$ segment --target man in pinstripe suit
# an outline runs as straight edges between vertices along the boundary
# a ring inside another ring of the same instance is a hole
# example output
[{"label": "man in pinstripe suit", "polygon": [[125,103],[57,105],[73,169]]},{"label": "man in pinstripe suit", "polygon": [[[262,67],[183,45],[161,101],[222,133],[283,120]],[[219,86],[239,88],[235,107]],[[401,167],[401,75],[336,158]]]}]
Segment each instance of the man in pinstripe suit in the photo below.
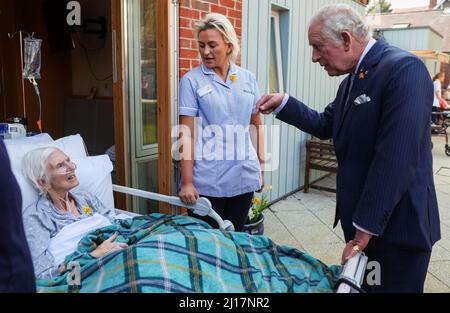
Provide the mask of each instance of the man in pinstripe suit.
[{"label": "man in pinstripe suit", "polygon": [[385,41],[372,39],[367,23],[361,15],[347,5],[331,5],[322,8],[315,14],[310,23],[308,37],[313,50],[312,61],[317,62],[332,76],[348,75],[340,85],[335,99],[321,114],[309,108],[303,103],[287,95],[275,94],[264,96],[257,105],[262,113],[268,114],[272,112],[281,120],[323,139],[333,138],[338,163],[336,220],[335,227],[340,219],[347,243],[342,255],[343,263],[360,251],[364,251],[371,261],[379,262],[381,269],[381,285],[371,285],[366,281],[363,288],[372,292],[422,292],[433,245],[440,239],[440,223],[433,177],[430,128],[430,117],[433,100],[433,86],[425,66],[419,59],[407,52],[389,45]]},{"label": "man in pinstripe suit", "polygon": [[3,140],[0,139],[0,172],[1,176],[0,185],[0,293],[28,293],[35,292],[35,282],[33,266],[30,252],[25,235],[22,218],[22,200],[20,190],[16,180],[11,170],[9,158]]}]

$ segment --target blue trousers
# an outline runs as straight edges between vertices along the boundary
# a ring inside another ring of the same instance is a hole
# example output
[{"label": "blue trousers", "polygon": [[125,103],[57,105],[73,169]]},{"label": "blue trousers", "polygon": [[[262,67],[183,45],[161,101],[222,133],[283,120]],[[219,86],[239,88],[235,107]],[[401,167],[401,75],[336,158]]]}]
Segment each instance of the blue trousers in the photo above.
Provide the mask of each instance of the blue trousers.
[{"label": "blue trousers", "polygon": [[[211,202],[213,208],[218,214],[222,219],[231,221],[235,227],[235,231],[242,232],[244,228],[250,208],[252,205],[252,201],[254,193],[252,192],[228,198],[221,198],[206,196],[200,196],[205,197]],[[205,221],[209,223],[213,228],[218,228],[217,222],[208,216],[202,217],[193,213],[189,210],[187,215],[192,216]]]},{"label": "blue trousers", "polygon": [[[369,259],[369,262],[374,261],[379,262],[381,271],[380,278],[381,285],[368,285],[367,275],[362,288],[369,293],[423,293],[424,285],[425,280],[431,255],[431,252],[417,251],[407,250],[402,248],[385,242],[381,239],[373,238],[364,252],[365,252]],[[369,269],[366,274],[370,273]]]}]

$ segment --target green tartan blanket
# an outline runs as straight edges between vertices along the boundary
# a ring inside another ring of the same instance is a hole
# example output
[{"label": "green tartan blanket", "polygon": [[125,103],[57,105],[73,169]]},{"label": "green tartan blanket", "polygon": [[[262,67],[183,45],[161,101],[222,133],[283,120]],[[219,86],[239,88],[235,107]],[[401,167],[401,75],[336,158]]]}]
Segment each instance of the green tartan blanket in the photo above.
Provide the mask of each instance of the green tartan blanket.
[{"label": "green tartan blanket", "polygon": [[[70,270],[53,280],[37,280],[38,292],[84,292],[88,293],[107,292],[113,293],[122,292],[154,293],[158,292],[179,293],[221,293],[332,292],[342,268],[338,266],[327,266],[318,260],[301,251],[287,246],[277,245],[266,236],[254,236],[244,233],[230,232],[213,229],[205,222],[190,217],[153,214],[128,220],[117,221],[111,226],[100,229],[87,235],[80,241],[77,252],[65,258],[66,266],[70,262],[78,262],[80,271],[81,285],[73,285],[74,272]],[[113,252],[100,259],[92,258],[89,253],[115,233],[119,234],[116,241],[128,243],[129,248]]]}]

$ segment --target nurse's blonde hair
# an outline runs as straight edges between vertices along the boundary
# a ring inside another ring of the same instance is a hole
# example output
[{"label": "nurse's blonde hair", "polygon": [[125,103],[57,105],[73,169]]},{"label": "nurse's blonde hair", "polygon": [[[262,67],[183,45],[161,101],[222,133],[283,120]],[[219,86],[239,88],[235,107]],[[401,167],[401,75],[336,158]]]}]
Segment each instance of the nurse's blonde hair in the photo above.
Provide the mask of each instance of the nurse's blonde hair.
[{"label": "nurse's blonde hair", "polygon": [[216,29],[221,33],[225,43],[230,44],[232,50],[229,57],[232,62],[236,62],[238,56],[240,52],[239,40],[235,30],[228,18],[221,14],[217,13],[209,13],[204,19],[200,21],[196,24],[197,38],[201,32],[211,29]]}]

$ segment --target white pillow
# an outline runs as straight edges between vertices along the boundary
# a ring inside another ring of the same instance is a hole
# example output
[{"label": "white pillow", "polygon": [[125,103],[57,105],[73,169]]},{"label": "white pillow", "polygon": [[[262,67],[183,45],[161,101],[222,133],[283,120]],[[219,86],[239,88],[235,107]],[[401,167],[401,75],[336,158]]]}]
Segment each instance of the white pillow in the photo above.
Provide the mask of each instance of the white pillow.
[{"label": "white pillow", "polygon": [[[77,165],[76,175],[80,183],[73,191],[80,190],[89,192],[95,195],[107,208],[114,208],[114,202],[112,185],[111,172],[113,168],[110,160],[107,155],[103,155],[99,156],[95,156],[78,159],[72,159]],[[22,195],[22,211],[23,211],[38,200],[38,193],[24,175],[21,169],[13,169],[13,172],[19,185]]]},{"label": "white pillow", "polygon": [[38,193],[24,175],[22,169],[22,160],[24,155],[33,149],[50,146],[57,147],[67,154],[77,165],[76,174],[81,184],[73,190],[82,190],[87,191],[97,196],[102,203],[108,207],[114,208],[111,173],[113,166],[108,156],[106,155],[91,157],[87,157],[84,142],[80,135],[75,135],[62,138],[56,141],[49,141],[50,136],[37,136],[29,137],[20,144],[8,144],[6,146],[11,163],[12,170],[20,187],[22,195],[22,208],[23,210],[38,200]]},{"label": "white pillow", "polygon": [[55,147],[61,149],[65,153],[72,159],[85,157],[87,156],[86,151],[84,146],[84,142],[80,135],[76,135],[74,136],[70,136],[60,139],[56,141],[43,142],[40,138],[32,139],[36,136],[30,137],[28,143],[20,144],[8,144],[6,147],[11,163],[11,167],[14,169],[21,169],[22,165],[22,160],[25,154],[30,151],[38,148],[47,147]]},{"label": "white pillow", "polygon": [[22,211],[23,211],[38,200],[38,193],[31,184],[23,173],[21,168],[15,169],[13,168],[12,170],[15,177],[19,185],[22,196]]},{"label": "white pillow", "polygon": [[65,152],[69,157],[73,159],[76,158],[82,158],[87,156],[86,149],[84,141],[81,136],[78,134],[77,135],[73,135],[65,137],[62,138],[55,141],[56,144],[61,147],[61,150]]},{"label": "white pillow", "polygon": [[77,166],[76,174],[80,184],[78,187],[74,188],[74,191],[81,190],[89,192],[93,194],[108,208],[115,208],[114,203],[112,183],[111,173],[113,169],[112,163],[107,155],[87,157],[79,159],[73,159]]}]

